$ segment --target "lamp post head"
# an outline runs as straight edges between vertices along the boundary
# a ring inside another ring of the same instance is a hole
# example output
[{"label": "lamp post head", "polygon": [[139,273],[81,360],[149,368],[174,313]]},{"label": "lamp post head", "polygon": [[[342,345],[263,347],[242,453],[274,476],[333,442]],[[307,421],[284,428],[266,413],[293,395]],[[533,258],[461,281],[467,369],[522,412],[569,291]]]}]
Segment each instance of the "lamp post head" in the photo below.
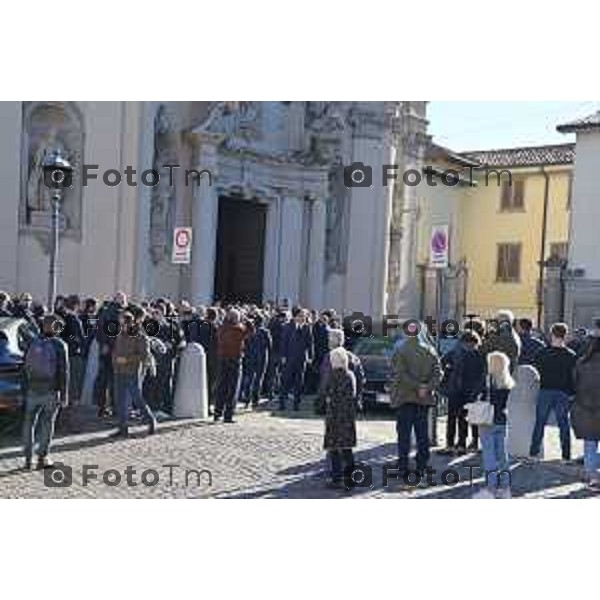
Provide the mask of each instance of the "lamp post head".
[{"label": "lamp post head", "polygon": [[73,168],[71,164],[60,150],[53,150],[46,153],[42,163],[43,177],[44,185],[49,189],[58,190],[73,187]]}]

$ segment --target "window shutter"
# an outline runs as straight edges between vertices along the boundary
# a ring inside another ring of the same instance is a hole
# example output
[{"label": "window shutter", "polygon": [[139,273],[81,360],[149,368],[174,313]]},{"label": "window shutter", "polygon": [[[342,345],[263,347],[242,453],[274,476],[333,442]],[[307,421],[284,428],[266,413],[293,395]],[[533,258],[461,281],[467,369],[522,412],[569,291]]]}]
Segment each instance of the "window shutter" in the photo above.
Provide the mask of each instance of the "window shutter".
[{"label": "window shutter", "polygon": [[497,267],[497,273],[496,277],[498,281],[505,281],[506,271],[505,263],[506,265],[505,256],[505,252],[506,246],[503,244],[498,244]]},{"label": "window shutter", "polygon": [[502,181],[501,194],[501,210],[509,210],[511,203],[511,196],[512,190],[510,184],[511,183],[507,180]]},{"label": "window shutter", "polygon": [[520,260],[521,248],[520,244],[509,244],[508,249],[510,254],[509,265],[509,281],[519,281],[520,277]]},{"label": "window shutter", "polygon": [[521,244],[508,243],[508,244],[498,244],[497,273],[496,277],[498,282],[516,282],[520,281]]},{"label": "window shutter", "polygon": [[515,180],[513,183],[514,188],[513,195],[513,200],[512,204],[514,209],[522,209],[524,206],[524,180]]}]

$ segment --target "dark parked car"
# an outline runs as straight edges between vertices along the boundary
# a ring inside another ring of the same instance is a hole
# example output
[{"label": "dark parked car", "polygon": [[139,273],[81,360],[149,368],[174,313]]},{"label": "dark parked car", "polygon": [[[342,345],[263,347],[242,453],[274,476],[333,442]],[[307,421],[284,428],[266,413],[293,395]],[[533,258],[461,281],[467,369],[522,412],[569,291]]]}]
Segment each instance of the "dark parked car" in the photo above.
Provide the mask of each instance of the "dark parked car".
[{"label": "dark parked car", "polygon": [[[390,406],[390,389],[391,359],[397,344],[401,343],[404,338],[403,332],[393,336],[384,337],[376,336],[358,338],[354,344],[353,351],[360,359],[365,370],[366,382],[363,397],[363,402],[366,408],[377,406]],[[441,338],[439,352],[444,354],[452,349],[457,342],[457,338]],[[431,342],[435,347],[436,341],[431,337]]]},{"label": "dark parked car", "polygon": [[363,393],[363,402],[365,409],[371,408],[377,405],[390,407],[390,385],[391,359],[396,343],[401,340],[401,336],[388,337],[374,336],[372,337],[362,337],[356,340],[352,351],[361,360],[365,373],[366,381]]},{"label": "dark parked car", "polygon": [[0,320],[0,410],[9,409],[18,409],[22,404],[23,399],[22,380],[22,372],[25,352],[32,340],[36,337],[37,333],[33,327],[24,319],[3,316]]}]

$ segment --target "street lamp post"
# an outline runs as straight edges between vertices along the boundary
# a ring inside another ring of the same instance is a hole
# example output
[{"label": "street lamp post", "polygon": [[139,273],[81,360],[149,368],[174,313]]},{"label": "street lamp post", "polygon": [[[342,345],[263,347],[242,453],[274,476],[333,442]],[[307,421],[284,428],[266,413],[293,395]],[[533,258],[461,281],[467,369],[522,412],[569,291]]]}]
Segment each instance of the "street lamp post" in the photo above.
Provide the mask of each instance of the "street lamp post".
[{"label": "street lamp post", "polygon": [[66,158],[58,150],[47,153],[43,162],[43,171],[44,185],[52,191],[51,206],[51,239],[48,286],[48,310],[53,311],[57,290],[57,266],[59,245],[60,217],[63,190],[72,186],[73,170],[72,166]]}]

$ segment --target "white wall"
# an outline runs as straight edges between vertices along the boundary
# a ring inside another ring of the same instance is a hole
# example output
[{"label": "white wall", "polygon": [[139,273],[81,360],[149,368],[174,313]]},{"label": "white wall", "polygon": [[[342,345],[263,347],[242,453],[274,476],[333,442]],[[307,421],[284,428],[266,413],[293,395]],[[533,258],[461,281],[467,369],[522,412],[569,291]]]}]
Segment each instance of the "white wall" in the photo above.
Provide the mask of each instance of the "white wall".
[{"label": "white wall", "polygon": [[[109,169],[123,170],[128,163],[135,167],[140,141],[140,102],[83,102],[78,104],[83,116],[85,135],[83,162],[98,165],[98,180],[92,180],[82,193],[82,223],[81,242],[61,235],[58,268],[58,291],[64,293],[74,293],[105,296],[121,288],[130,293],[134,291],[134,273],[136,261],[136,223],[138,207],[137,198],[142,187],[128,187],[123,181],[119,186],[109,187],[102,180],[102,173]],[[30,291],[36,298],[45,299],[46,295],[49,259],[39,241],[30,235],[20,234],[17,243],[21,121],[19,109],[0,105],[2,139],[1,168],[15,172],[2,173],[3,189],[12,190],[11,195],[2,198],[2,214],[0,236],[3,251],[0,259],[0,281],[13,279],[16,283],[7,287],[22,291]]]},{"label": "white wall", "polygon": [[460,215],[460,197],[465,194],[465,188],[461,186],[448,187],[442,184],[439,179],[435,178],[437,186],[428,186],[424,178],[418,189],[419,223],[417,230],[418,234],[417,245],[418,250],[417,259],[418,263],[428,262],[429,258],[430,234],[433,226],[448,225],[450,238],[449,245],[449,260],[451,264],[461,259],[458,239],[458,226]]},{"label": "white wall", "polygon": [[12,293],[17,292],[17,263],[16,258],[18,242],[18,214],[20,190],[20,159],[21,137],[21,102],[0,102],[0,237],[0,289]]},{"label": "white wall", "polygon": [[600,221],[600,131],[577,134],[575,166],[575,173],[573,185],[570,246],[570,268],[585,268],[585,278],[590,279],[600,280],[600,258],[598,250],[599,235],[598,228]]}]

